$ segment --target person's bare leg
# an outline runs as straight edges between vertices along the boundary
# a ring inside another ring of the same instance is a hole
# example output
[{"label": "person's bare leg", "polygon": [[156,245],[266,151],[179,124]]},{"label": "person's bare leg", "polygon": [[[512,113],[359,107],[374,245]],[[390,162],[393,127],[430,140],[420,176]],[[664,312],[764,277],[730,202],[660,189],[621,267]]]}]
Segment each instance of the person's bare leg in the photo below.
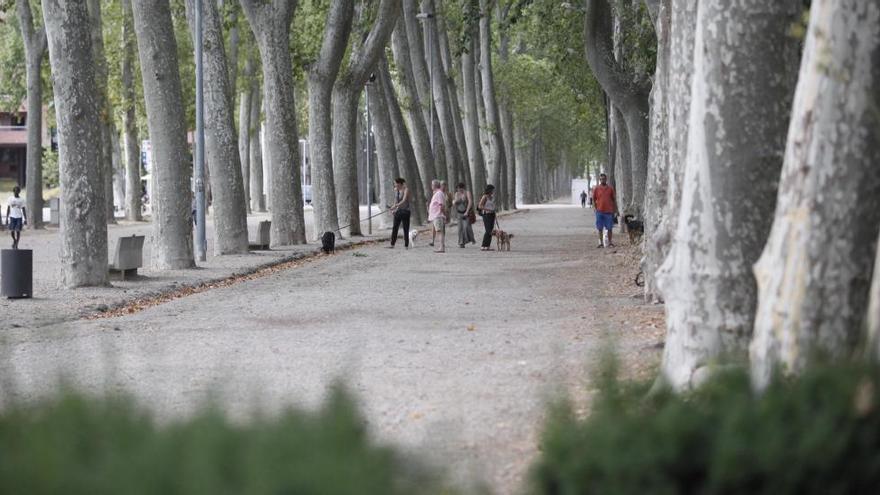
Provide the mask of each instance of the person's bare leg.
[{"label": "person's bare leg", "polygon": [[601,248],[604,247],[604,243],[603,230],[600,229],[598,232],[599,242],[597,248]]},{"label": "person's bare leg", "polygon": [[613,240],[612,242],[612,237],[613,229],[608,229],[608,246],[610,247],[614,247]]}]

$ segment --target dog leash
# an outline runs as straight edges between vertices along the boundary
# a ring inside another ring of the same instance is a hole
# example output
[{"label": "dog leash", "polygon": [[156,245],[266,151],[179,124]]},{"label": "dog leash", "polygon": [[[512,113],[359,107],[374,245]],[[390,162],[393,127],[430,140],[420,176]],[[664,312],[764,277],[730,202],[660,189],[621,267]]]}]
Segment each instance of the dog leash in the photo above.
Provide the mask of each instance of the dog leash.
[{"label": "dog leash", "polygon": [[[391,208],[384,210],[362,219],[360,219],[358,223],[359,223],[365,220],[368,220],[381,215],[391,210],[389,209]],[[354,223],[350,223],[350,224],[339,228],[330,232],[338,232],[344,229],[351,227]]]}]

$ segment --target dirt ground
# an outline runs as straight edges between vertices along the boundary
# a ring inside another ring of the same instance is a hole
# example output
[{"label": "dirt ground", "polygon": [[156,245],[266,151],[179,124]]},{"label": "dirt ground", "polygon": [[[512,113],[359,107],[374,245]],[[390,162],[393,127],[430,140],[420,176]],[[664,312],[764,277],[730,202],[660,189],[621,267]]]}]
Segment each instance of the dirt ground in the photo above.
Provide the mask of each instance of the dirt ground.
[{"label": "dirt ground", "polygon": [[413,249],[385,249],[383,245],[369,245],[305,261],[246,280],[165,302],[125,316],[90,320],[83,319],[9,328],[0,332],[0,367],[4,398],[30,399],[54,391],[61,380],[89,391],[127,391],[162,418],[176,418],[211,400],[243,420],[255,412],[272,412],[291,404],[312,407],[321,400],[334,380],[342,379],[359,399],[372,434],[441,468],[457,485],[468,487],[488,486],[496,494],[517,493],[537,452],[537,442],[548,401],[566,394],[588,408],[592,376],[603,353],[614,348],[627,376],[650,376],[659,360],[663,325],[662,306],[644,304],[633,281],[638,271],[638,250],[620,238],[616,249],[595,249],[592,210],[553,205],[536,207],[501,219],[502,227],[515,235],[510,252],[480,252],[477,246],[458,249],[452,227],[446,254],[435,254],[422,234]]}]

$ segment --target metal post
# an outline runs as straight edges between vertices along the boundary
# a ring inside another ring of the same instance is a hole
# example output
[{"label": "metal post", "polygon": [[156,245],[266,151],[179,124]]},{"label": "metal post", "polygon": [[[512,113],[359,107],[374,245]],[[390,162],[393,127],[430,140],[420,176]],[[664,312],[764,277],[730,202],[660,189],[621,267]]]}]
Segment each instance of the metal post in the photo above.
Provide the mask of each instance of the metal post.
[{"label": "metal post", "polygon": [[367,154],[366,158],[367,172],[366,184],[367,194],[368,218],[368,235],[372,235],[371,192],[371,177],[372,173],[371,166],[372,162],[371,157],[372,153],[371,142],[371,118],[369,104],[369,82],[365,86],[366,116],[366,125],[367,129],[366,136],[366,146]]},{"label": "metal post", "polygon": [[206,261],[206,207],[204,172],[204,146],[203,83],[203,61],[202,50],[203,46],[202,33],[202,0],[195,0],[195,31],[194,35],[195,43],[196,87],[196,125],[194,182],[196,206],[196,219],[195,248],[198,261]]}]

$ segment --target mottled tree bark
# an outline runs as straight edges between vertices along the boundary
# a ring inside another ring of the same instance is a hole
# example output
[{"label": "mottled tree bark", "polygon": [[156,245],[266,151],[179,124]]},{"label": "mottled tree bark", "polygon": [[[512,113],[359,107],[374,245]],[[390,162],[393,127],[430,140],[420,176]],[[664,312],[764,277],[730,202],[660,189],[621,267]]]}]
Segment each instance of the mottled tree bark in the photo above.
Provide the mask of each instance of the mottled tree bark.
[{"label": "mottled tree bark", "polygon": [[875,361],[880,361],[880,238],[877,241],[877,253],[874,260],[874,268],[873,279],[869,295],[869,305],[867,315],[867,330],[869,345],[868,355]]},{"label": "mottled tree bark", "polygon": [[187,148],[184,116],[180,109],[184,108],[178,69],[177,48],[168,0],[132,0],[133,17],[142,76],[153,163],[152,175],[155,187],[152,192],[152,266],[158,269],[177,269],[194,267],[191,209],[192,197],[190,182],[192,175],[192,166]]},{"label": "mottled tree bark", "polygon": [[28,0],[16,0],[17,14],[25,51],[27,103],[26,188],[26,208],[29,215],[29,225],[31,229],[39,229],[43,228],[42,165],[42,91],[41,68],[47,47],[46,33],[44,28],[35,26],[31,9]]},{"label": "mottled tree bark", "polygon": [[[426,25],[430,32],[429,41],[429,49],[432,54],[429,58],[432,62],[431,78],[432,94],[435,107],[440,126],[440,137],[443,141],[446,165],[446,180],[450,183],[450,191],[459,180],[459,173],[463,168],[462,162],[465,158],[461,155],[453,120],[452,104],[448,89],[447,71],[443,63],[443,48],[441,44],[441,36],[439,28],[440,20],[436,14]],[[422,0],[423,11],[436,13],[437,9],[433,0]]]},{"label": "mottled tree bark", "polygon": [[419,100],[418,93],[410,59],[410,51],[404,23],[402,17],[392,35],[392,45],[395,63],[397,67],[400,80],[400,88],[403,98],[413,146],[420,177],[420,189],[425,193],[430,190],[429,182],[436,176],[432,154],[430,139]]},{"label": "mottled tree bark", "polygon": [[[505,164],[504,175],[501,180],[504,186],[503,204],[505,209],[516,210],[516,170],[514,146],[514,128],[515,124],[509,101],[502,95],[498,102],[501,128],[505,151],[506,160]],[[509,49],[510,39],[509,28],[501,27],[499,31],[499,44],[498,51],[500,63],[505,64],[509,61]],[[509,2],[502,8],[500,1],[496,9],[498,24],[502,26],[507,23],[510,10],[514,2]]]},{"label": "mottled tree bark", "polygon": [[880,174],[876,160],[880,155],[880,92],[880,3],[855,0],[816,0],[812,4],[809,28],[794,107],[773,226],[762,255],[755,267],[759,297],[750,352],[753,375],[758,386],[766,385],[775,368],[788,373],[800,373],[814,358],[851,358],[864,341],[863,331],[880,220]]},{"label": "mottled tree bark", "polygon": [[666,204],[669,160],[669,130],[668,103],[671,13],[672,0],[657,1],[657,9],[653,14],[658,44],[655,75],[650,97],[650,129],[644,227],[645,231],[644,255],[641,261],[641,267],[645,277],[645,298],[649,303],[661,300],[655,274],[668,252],[668,243],[657,242],[658,232],[666,212]]},{"label": "mottled tree bark", "polygon": [[360,214],[359,209],[356,158],[357,149],[356,128],[358,103],[360,94],[388,41],[398,17],[400,9],[400,0],[381,0],[375,20],[365,39],[352,50],[348,64],[340,73],[333,88],[332,100],[333,112],[333,164],[339,222],[350,227],[342,230],[343,234],[360,235]]},{"label": "mottled tree bark", "polygon": [[[416,0],[402,0],[402,16],[406,30],[407,42],[410,53],[409,59],[414,82],[417,90],[418,99],[412,102],[423,112],[423,117],[428,134],[431,148],[434,174],[430,177],[424,177],[428,181],[435,179],[446,179],[447,170],[445,147],[443,141],[439,138],[440,126],[436,110],[432,111],[433,106],[432,102],[431,83],[428,56],[417,17],[418,7]],[[424,22],[434,22],[427,18]]]},{"label": "mottled tree bark", "polygon": [[95,80],[99,98],[100,111],[99,116],[102,127],[101,138],[99,142],[101,154],[102,174],[105,191],[104,195],[107,211],[107,223],[115,224],[115,208],[113,194],[113,177],[111,133],[116,132],[112,128],[112,112],[108,95],[108,69],[103,40],[103,25],[100,2],[99,0],[86,0],[89,11],[93,54],[93,62],[95,66]]},{"label": "mottled tree bark", "polygon": [[354,13],[354,0],[333,0],[331,4],[319,54],[308,73],[309,97],[309,146],[312,175],[312,191],[314,214],[315,238],[327,231],[337,232],[339,227],[333,165],[332,146],[331,100],[332,89],[338,74],[350,35]]},{"label": "mottled tree bark", "polygon": [[[240,92],[239,99],[239,118],[238,141],[238,151],[241,164],[242,183],[245,195],[245,201],[247,204],[247,214],[252,212],[252,204],[250,190],[250,178],[251,174],[250,155],[250,141],[251,125],[250,120],[251,106],[253,91],[248,87]],[[245,67],[244,72],[246,77],[252,76],[253,68],[252,60],[248,60]]]},{"label": "mottled tree bark", "polygon": [[[205,160],[211,165],[210,183],[212,187],[214,234],[214,255],[248,253],[247,210],[243,179],[234,120],[229,74],[223,40],[223,33],[220,14],[214,2],[203,2],[202,16],[204,95]],[[194,0],[186,0],[185,5],[187,19],[191,32],[195,32]]]},{"label": "mottled tree bark", "polygon": [[41,0],[53,78],[54,99],[57,118],[59,147],[59,171],[61,186],[61,248],[62,282],[65,287],[99,286],[108,284],[107,228],[103,177],[99,168],[99,151],[94,144],[100,141],[99,101],[95,92],[96,87],[88,10],[84,2],[72,0]]},{"label": "mottled tree bark", "polygon": [[261,55],[263,74],[263,98],[265,103],[267,156],[271,173],[269,205],[271,216],[271,247],[306,243],[300,168],[300,160],[293,75],[290,47],[290,28],[296,5],[295,0],[274,0],[267,2],[260,0],[239,0],[253,31]]},{"label": "mottled tree bark", "polygon": [[131,0],[122,0],[123,17],[122,22],[122,47],[123,53],[122,60],[121,79],[123,91],[123,144],[125,160],[125,209],[126,219],[130,221],[142,221],[142,193],[140,157],[140,144],[137,132],[135,90],[134,80],[135,42],[132,20]]},{"label": "mottled tree bark", "polygon": [[249,120],[249,142],[250,186],[251,207],[253,211],[260,212],[266,212],[266,203],[264,191],[264,171],[262,155],[262,123],[260,119],[262,106],[260,89],[258,83],[254,82],[251,92],[251,104]]},{"label": "mottled tree bark", "polygon": [[392,127],[398,166],[401,176],[406,180],[411,196],[411,220],[414,225],[421,225],[427,218],[426,205],[427,199],[424,187],[425,182],[420,176],[415,153],[394,88],[387,62],[386,60],[381,60],[379,68],[379,77],[384,93],[385,101],[388,107]]},{"label": "mottled tree bark", "polygon": [[[671,247],[673,237],[676,230],[681,200],[682,176],[686,159],[691,86],[693,75],[694,42],[697,11],[697,0],[671,0],[669,16],[668,41],[669,45],[666,75],[660,84],[666,84],[665,95],[666,115],[665,144],[658,142],[655,156],[665,157],[665,178],[657,178],[660,189],[665,184],[665,191],[658,222],[646,230],[646,263],[644,267],[646,290],[646,296],[649,300],[660,301],[663,297],[657,282],[659,270]],[[662,22],[667,22],[657,13]],[[665,132],[661,127],[659,133]]]},{"label": "mottled tree bark", "polygon": [[491,36],[491,14],[492,0],[480,0],[481,15],[479,20],[481,65],[482,89],[482,96],[485,108],[487,131],[491,140],[491,152],[487,165],[488,170],[489,182],[497,187],[501,187],[501,172],[505,169],[506,160],[505,147],[503,141],[499,111],[495,90],[492,63]]},{"label": "mottled tree bark", "polygon": [[[379,193],[378,201],[380,205],[394,205],[395,199],[393,184],[395,177],[395,171],[398,167],[393,131],[389,111],[384,92],[381,69],[379,69],[375,83],[369,85],[365,88],[369,93],[369,109],[371,113],[377,154],[378,185]],[[379,215],[380,224],[382,228],[389,228],[393,217],[387,212]],[[387,210],[383,206],[379,206],[383,210]],[[379,65],[383,64],[380,59]]]},{"label": "mottled tree bark", "polygon": [[475,25],[469,28],[470,34],[470,49],[461,54],[462,87],[463,95],[465,139],[466,144],[474,194],[478,196],[482,194],[486,185],[486,172],[480,137],[476,87],[473,51],[477,42],[478,32]]},{"label": "mottled tree bark", "polygon": [[616,152],[616,156],[614,162],[615,171],[614,176],[616,180],[615,185],[615,189],[618,209],[623,210],[627,204],[631,202],[634,188],[633,181],[633,176],[631,168],[633,162],[631,152],[629,130],[622,112],[617,107],[613,107],[613,117],[611,120],[616,137],[617,145],[615,148]]},{"label": "mottled tree bark", "polygon": [[771,2],[748,0],[731,5],[723,0],[707,0],[699,3],[687,159],[677,233],[659,281],[667,300],[667,337],[662,366],[663,376],[676,390],[696,386],[710,373],[712,364],[723,358],[738,359],[745,354],[751,334],[757,293],[751,266],[759,256],[770,227],[768,211],[773,210],[796,74],[799,44],[787,31],[799,13],[801,2],[794,0]]}]

